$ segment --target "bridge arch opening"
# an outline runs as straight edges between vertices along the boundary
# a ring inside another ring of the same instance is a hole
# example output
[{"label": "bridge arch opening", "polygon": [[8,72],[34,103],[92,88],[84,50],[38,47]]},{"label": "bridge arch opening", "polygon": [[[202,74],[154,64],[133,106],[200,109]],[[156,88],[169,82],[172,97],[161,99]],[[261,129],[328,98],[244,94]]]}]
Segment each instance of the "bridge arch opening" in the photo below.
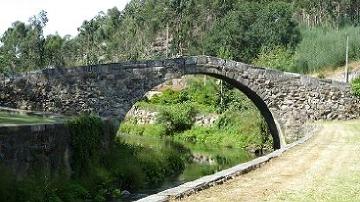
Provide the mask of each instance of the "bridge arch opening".
[{"label": "bridge arch opening", "polygon": [[[243,93],[256,107],[260,113],[266,123],[268,129],[272,137],[273,149],[276,150],[281,148],[281,132],[272,114],[267,105],[261,97],[254,91],[249,87],[234,79],[228,77],[221,74],[210,73],[206,72],[201,72],[197,73],[187,73],[180,75],[172,75],[168,78],[160,81],[155,85],[150,87],[146,93],[153,89],[157,86],[161,85],[165,82],[173,79],[177,79],[181,78],[185,76],[197,76],[202,75],[221,80],[229,84],[229,85]],[[142,97],[146,96],[144,92],[135,102],[142,99]]]},{"label": "bridge arch opening", "polygon": [[232,79],[223,75],[219,74],[207,73],[200,73],[198,74],[203,74],[211,76],[215,78],[220,79],[226,82],[243,93],[252,101],[259,111],[267,124],[269,130],[273,139],[273,146],[274,150],[280,149],[281,147],[281,132],[270,110],[267,105],[259,95],[250,88],[249,87],[234,79]]}]

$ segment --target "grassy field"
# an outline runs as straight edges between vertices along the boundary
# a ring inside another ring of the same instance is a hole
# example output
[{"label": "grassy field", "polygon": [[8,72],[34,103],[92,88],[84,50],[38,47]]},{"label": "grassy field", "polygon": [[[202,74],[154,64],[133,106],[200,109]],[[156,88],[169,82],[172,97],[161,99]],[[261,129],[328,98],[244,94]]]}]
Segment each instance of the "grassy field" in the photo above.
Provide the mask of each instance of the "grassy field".
[{"label": "grassy field", "polygon": [[360,201],[360,157],[359,153],[360,149],[360,121],[348,121],[346,122],[332,122],[322,123],[324,128],[317,133],[314,137],[304,144],[298,146],[260,168],[236,178],[221,185],[213,187],[186,198],[184,201],[266,201],[327,201]]},{"label": "grassy field", "polygon": [[45,123],[54,123],[60,121],[59,119],[48,118],[39,116],[33,116],[18,114],[12,114],[5,112],[1,112],[0,110],[0,125],[3,124],[26,124]]}]

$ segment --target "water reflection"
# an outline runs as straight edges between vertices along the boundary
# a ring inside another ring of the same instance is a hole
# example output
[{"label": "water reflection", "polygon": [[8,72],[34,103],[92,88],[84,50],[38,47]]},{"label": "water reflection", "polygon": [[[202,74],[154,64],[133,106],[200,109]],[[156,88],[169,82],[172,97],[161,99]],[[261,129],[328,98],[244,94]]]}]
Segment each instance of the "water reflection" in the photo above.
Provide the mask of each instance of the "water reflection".
[{"label": "water reflection", "polygon": [[127,144],[164,151],[174,151],[180,154],[185,161],[185,167],[183,171],[175,176],[169,177],[165,181],[160,187],[154,188],[153,187],[140,190],[135,194],[128,195],[127,200],[135,200],[164,190],[173,187],[177,186],[186,182],[194,180],[206,175],[212,174],[240,163],[246,162],[256,157],[255,155],[241,148],[230,148],[205,145],[191,144],[192,143],[174,141],[169,138],[162,138],[145,136],[141,136],[121,134],[118,139]]}]

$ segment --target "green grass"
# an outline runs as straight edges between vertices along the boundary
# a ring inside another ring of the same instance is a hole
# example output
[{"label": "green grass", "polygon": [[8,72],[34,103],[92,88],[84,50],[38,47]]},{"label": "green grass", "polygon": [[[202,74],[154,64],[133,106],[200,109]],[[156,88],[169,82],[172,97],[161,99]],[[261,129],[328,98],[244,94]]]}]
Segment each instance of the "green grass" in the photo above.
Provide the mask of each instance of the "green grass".
[{"label": "green grass", "polygon": [[[360,168],[358,150],[359,150],[360,136],[356,135],[346,136],[339,141],[347,145],[344,145],[344,149],[354,149],[353,155],[348,158],[353,159],[350,166],[343,166],[342,170],[338,172],[330,174],[322,175],[312,178],[312,182],[305,186],[299,189],[290,190],[277,193],[273,199],[265,200],[268,201],[281,201],[304,202],[302,201],[311,202],[338,202],[342,201],[355,202],[360,201]],[[342,121],[341,124],[346,125],[346,132],[358,134],[360,128],[359,120],[355,120],[351,121]],[[326,122],[324,126],[326,127],[326,124],[332,124],[332,122]],[[328,162],[336,164],[339,162]],[[329,170],[330,173],[333,170]]]},{"label": "green grass", "polygon": [[328,29],[319,27],[317,28],[302,28],[302,40],[296,49],[295,58],[296,62],[295,66],[298,68],[297,72],[316,72],[322,69],[327,68],[334,68],[341,65],[345,63],[346,36],[349,36],[349,59],[359,59],[360,41],[359,35],[360,33],[360,28],[356,27],[346,27],[338,30],[332,29]]},{"label": "green grass", "polygon": [[38,116],[33,116],[18,114],[12,114],[5,112],[0,112],[0,124],[27,124],[46,123],[53,123],[61,121],[58,119],[49,118]]},{"label": "green grass", "polygon": [[296,192],[287,192],[279,194],[277,198],[273,201],[291,201],[295,202],[300,201],[332,201],[355,201],[360,201],[360,174],[356,171],[348,173],[344,173],[332,179],[316,179],[318,181],[310,187],[300,191]]}]

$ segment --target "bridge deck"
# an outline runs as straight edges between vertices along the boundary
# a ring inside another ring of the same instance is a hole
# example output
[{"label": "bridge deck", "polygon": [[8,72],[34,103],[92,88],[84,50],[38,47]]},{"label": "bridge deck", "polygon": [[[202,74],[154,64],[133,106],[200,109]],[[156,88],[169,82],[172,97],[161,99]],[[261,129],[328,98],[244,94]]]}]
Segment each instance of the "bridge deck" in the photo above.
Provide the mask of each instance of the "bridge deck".
[{"label": "bridge deck", "polygon": [[247,174],[238,177],[221,185],[205,190],[187,198],[183,201],[287,201],[360,201],[360,171],[360,121],[352,121],[348,122],[339,122],[325,123],[323,129],[312,139],[305,144],[295,148],[264,166]]}]

